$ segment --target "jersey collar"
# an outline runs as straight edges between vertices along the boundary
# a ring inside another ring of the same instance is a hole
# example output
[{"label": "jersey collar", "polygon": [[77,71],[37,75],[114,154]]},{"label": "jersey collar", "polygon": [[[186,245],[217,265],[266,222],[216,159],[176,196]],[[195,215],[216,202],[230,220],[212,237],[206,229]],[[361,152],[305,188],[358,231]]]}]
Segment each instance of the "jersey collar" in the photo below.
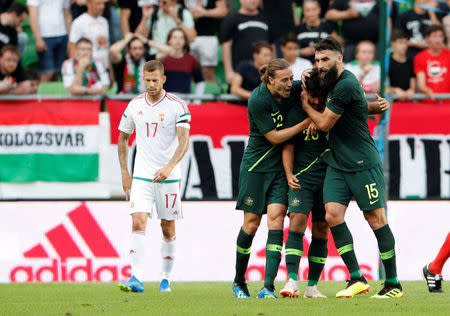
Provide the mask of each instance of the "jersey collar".
[{"label": "jersey collar", "polygon": [[164,92],[162,97],[157,101],[156,101],[153,105],[150,101],[148,97],[148,93],[146,91],[145,95],[145,99],[147,104],[151,107],[153,107],[160,103],[167,95],[167,93],[164,89],[163,92]]}]

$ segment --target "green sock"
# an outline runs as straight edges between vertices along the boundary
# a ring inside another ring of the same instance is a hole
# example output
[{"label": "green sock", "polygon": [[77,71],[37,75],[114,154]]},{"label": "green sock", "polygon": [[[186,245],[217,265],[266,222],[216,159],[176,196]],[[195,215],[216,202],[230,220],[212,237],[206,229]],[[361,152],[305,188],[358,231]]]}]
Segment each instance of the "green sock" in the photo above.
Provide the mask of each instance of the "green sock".
[{"label": "green sock", "polygon": [[236,262],[236,268],[235,266],[236,272],[234,282],[241,284],[245,282],[245,275],[247,268],[250,255],[251,246],[254,235],[249,235],[241,228],[238,235],[237,239]]},{"label": "green sock", "polygon": [[345,222],[334,227],[330,227],[335,243],[335,245],[341,257],[350,273],[351,278],[357,278],[362,277],[362,273],[360,271],[357,259],[354,251],[353,244],[353,239],[351,233],[348,228]]},{"label": "green sock", "polygon": [[308,253],[309,268],[308,275],[308,281],[307,285],[310,286],[316,285],[318,283],[320,276],[325,264],[328,252],[327,245],[327,239],[321,239],[312,237],[312,241]]},{"label": "green sock", "polygon": [[391,230],[388,224],[374,231],[374,233],[377,239],[381,259],[383,263],[385,269],[386,275],[386,282],[397,284],[399,283],[397,278],[395,248],[395,240]]},{"label": "green sock", "polygon": [[288,273],[288,277],[298,281],[298,276],[299,266],[300,260],[303,253],[303,239],[304,233],[292,231],[290,231],[286,242],[285,249],[285,257],[286,265]]},{"label": "green sock", "polygon": [[264,287],[265,287],[273,292],[274,286],[274,280],[277,274],[279,266],[281,260],[281,256],[283,240],[283,230],[269,230],[268,235],[266,247],[266,257],[265,278]]}]

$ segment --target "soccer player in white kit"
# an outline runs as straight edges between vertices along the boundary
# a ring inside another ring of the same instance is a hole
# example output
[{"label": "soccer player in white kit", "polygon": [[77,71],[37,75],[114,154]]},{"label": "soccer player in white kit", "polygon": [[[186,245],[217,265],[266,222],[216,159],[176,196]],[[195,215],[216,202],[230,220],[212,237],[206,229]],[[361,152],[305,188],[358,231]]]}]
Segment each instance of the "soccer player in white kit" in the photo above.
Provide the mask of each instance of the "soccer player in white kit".
[{"label": "soccer player in white kit", "polygon": [[[120,289],[127,292],[144,292],[143,279],[145,267],[145,231],[148,217],[153,217],[156,209],[157,216],[161,221],[163,237],[161,252],[162,258],[162,276],[160,286],[160,292],[170,292],[170,275],[173,264],[175,252],[175,220],[182,218],[180,189],[181,173],[179,163],[187,151],[189,144],[189,132],[191,116],[185,102],[162,89],[166,79],[164,68],[160,61],[154,60],[145,63],[143,78],[147,91],[131,100],[128,105],[121,119],[119,127],[120,132],[118,144],[118,150],[121,169],[123,190],[130,201],[129,207],[132,218],[131,249],[129,254],[131,263],[132,275],[129,281],[119,283]],[[136,129],[136,137],[137,151],[133,175],[128,172],[128,138]]]}]

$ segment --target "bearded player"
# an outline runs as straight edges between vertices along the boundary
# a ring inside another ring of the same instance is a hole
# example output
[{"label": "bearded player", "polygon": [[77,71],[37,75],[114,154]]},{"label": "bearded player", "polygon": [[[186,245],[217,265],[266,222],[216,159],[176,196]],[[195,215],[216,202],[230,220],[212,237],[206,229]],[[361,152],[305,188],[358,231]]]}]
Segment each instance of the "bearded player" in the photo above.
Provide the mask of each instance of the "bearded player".
[{"label": "bearded player", "polygon": [[385,186],[381,159],[368,129],[367,114],[382,113],[383,105],[372,108],[373,104],[379,105],[383,99],[378,97],[378,102],[368,104],[365,98],[364,91],[356,77],[343,67],[342,48],[335,38],[329,37],[318,43],[315,47],[316,51],[315,55],[316,63],[322,76],[328,75],[333,77],[335,82],[327,96],[325,111],[321,112],[314,109],[308,102],[307,93],[303,98],[302,105],[307,114],[321,130],[328,131],[328,136],[330,151],[326,152],[324,158],[328,165],[324,185],[323,193],[326,212],[326,220],[330,227],[338,252],[349,270],[350,278],[345,289],[337,293],[335,297],[351,297],[369,291],[370,287],[360,270],[353,246],[353,238],[345,222],[345,215],[349,202],[353,196],[372,230],[377,240],[381,258],[386,272],[386,279],[383,288],[372,298],[398,298],[403,296],[402,288],[397,278],[397,272],[395,252],[395,240],[386,218],[385,209]]}]

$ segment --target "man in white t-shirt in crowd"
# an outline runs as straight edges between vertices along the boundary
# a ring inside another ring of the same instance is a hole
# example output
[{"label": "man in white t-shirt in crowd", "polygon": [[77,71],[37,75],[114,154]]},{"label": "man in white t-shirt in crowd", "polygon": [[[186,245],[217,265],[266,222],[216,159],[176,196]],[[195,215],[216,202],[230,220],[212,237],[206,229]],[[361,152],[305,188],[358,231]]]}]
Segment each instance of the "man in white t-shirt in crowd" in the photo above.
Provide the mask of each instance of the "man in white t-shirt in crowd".
[{"label": "man in white t-shirt in crowd", "polygon": [[90,40],[93,46],[93,57],[97,62],[101,62],[104,69],[109,69],[109,27],[108,22],[102,15],[105,8],[105,0],[86,0],[87,11],[74,20],[71,27],[69,39],[69,57],[74,57],[75,48],[75,44],[80,38],[84,37]]},{"label": "man in white t-shirt in crowd", "polygon": [[[132,276],[129,281],[119,283],[120,289],[126,292],[143,292],[144,271],[146,267],[145,258],[145,232],[148,217],[155,215],[160,219],[163,236],[161,251],[162,263],[162,274],[160,286],[160,292],[170,292],[170,276],[173,265],[175,253],[175,220],[182,218],[180,187],[181,176],[180,161],[188,150],[189,142],[189,133],[191,116],[185,102],[162,89],[166,79],[162,63],[157,60],[151,60],[144,65],[144,80],[147,91],[130,101],[122,117],[119,127],[120,133],[118,143],[118,151],[120,163],[123,189],[126,194],[126,198],[130,200],[129,209],[132,219],[131,247],[129,254],[132,271]],[[134,167],[133,177],[128,170],[128,139],[135,129],[136,136],[137,152]]]},{"label": "man in white t-shirt in crowd", "polygon": [[94,61],[92,58],[92,48],[93,46],[89,39],[85,38],[81,38],[75,45],[75,56],[63,62],[62,73],[64,87],[73,95],[101,95],[105,94],[110,83],[108,73],[104,68],[102,64]]},{"label": "man in white t-shirt in crowd", "polygon": [[215,82],[215,68],[218,64],[218,57],[219,43],[216,35],[220,30],[220,25],[221,19],[225,17],[228,12],[226,0],[185,0],[185,5],[190,11],[195,21],[195,28],[197,32],[197,36],[195,40],[190,46],[191,52],[199,61],[202,67],[202,71],[205,81],[210,82]]},{"label": "man in white t-shirt in crowd", "polygon": [[288,33],[282,37],[281,42],[281,50],[283,54],[283,58],[290,64],[294,75],[294,80],[301,80],[301,77],[304,70],[309,69],[313,67],[312,63],[306,58],[299,57],[299,43],[297,37],[294,33]]},{"label": "man in white t-shirt in crowd", "polygon": [[[190,11],[181,7],[177,2],[177,0],[159,0],[159,6],[155,7],[152,5],[146,5],[142,7],[142,19],[135,32],[155,41],[161,43],[166,43],[170,31],[175,28],[179,28],[184,31],[188,39],[189,43],[191,43],[195,40],[197,33],[194,26],[194,20]],[[156,54],[157,52],[156,48],[151,48],[150,54]],[[153,2],[147,0],[146,2]]]},{"label": "man in white t-shirt in crowd", "polygon": [[30,25],[35,39],[35,43],[40,65],[40,81],[45,82],[58,79],[62,64],[65,58],[67,49],[68,35],[72,21],[70,9],[70,0],[27,0]]},{"label": "man in white t-shirt in crowd", "polygon": [[379,91],[380,77],[380,66],[374,63],[375,52],[376,46],[370,41],[360,41],[356,47],[355,61],[353,61],[346,65],[345,68],[353,73],[358,79],[361,83],[365,93],[376,93]]}]

